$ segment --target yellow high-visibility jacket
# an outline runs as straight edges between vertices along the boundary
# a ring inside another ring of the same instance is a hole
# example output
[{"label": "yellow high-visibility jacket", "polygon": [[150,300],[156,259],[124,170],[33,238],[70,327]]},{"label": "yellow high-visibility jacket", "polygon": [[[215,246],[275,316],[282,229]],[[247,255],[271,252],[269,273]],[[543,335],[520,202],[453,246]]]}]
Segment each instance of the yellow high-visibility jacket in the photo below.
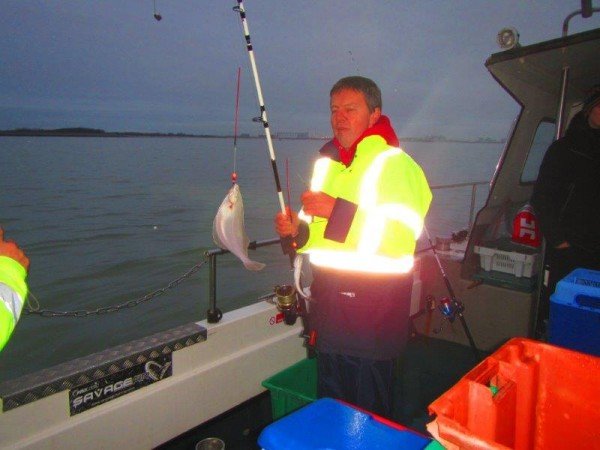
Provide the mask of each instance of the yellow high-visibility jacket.
[{"label": "yellow high-visibility jacket", "polygon": [[327,268],[382,274],[407,273],[413,267],[416,242],[424,225],[424,219],[433,198],[425,176],[419,165],[400,148],[390,146],[380,135],[370,135],[359,141],[353,161],[348,167],[330,158],[324,157],[316,161],[311,182],[311,190],[323,192],[335,198],[336,202],[330,218],[299,216],[308,222],[309,233],[307,242],[297,251],[310,255],[311,264]]},{"label": "yellow high-visibility jacket", "polygon": [[25,280],[27,273],[23,266],[13,259],[5,256],[0,256],[0,351],[4,347],[11,335],[21,314],[22,308],[28,292],[28,289]]}]

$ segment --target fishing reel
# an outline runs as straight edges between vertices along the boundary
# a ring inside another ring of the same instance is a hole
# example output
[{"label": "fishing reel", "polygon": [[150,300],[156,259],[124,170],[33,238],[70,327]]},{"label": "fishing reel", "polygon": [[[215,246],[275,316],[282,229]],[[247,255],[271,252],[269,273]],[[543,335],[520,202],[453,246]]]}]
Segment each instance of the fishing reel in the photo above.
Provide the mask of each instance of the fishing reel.
[{"label": "fishing reel", "polygon": [[455,321],[456,317],[460,315],[464,310],[464,305],[458,301],[454,301],[448,297],[444,297],[439,300],[438,310],[442,313],[442,322],[439,328],[434,329],[434,333],[437,334],[441,332],[443,328],[443,321],[446,320],[451,324]]},{"label": "fishing reel", "polygon": [[[290,285],[278,285],[274,287],[275,296],[272,301],[276,306],[279,311],[283,313],[284,317],[284,322],[288,325],[294,325],[298,317],[303,317],[306,319],[307,316],[303,299],[299,298],[295,287]],[[310,357],[314,356],[314,350],[316,345],[317,335],[315,330],[308,331],[306,327],[306,323],[304,323],[304,330],[301,336],[305,341],[305,345],[308,350]]]},{"label": "fishing reel", "polygon": [[456,315],[464,311],[464,306],[457,302],[453,302],[449,297],[443,297],[440,301],[438,307],[440,311],[447,320],[452,324],[456,318]]},{"label": "fishing reel", "polygon": [[284,320],[287,325],[294,325],[297,319],[301,314],[296,289],[290,285],[278,285],[274,287],[275,295],[274,300],[277,309],[284,314]]}]

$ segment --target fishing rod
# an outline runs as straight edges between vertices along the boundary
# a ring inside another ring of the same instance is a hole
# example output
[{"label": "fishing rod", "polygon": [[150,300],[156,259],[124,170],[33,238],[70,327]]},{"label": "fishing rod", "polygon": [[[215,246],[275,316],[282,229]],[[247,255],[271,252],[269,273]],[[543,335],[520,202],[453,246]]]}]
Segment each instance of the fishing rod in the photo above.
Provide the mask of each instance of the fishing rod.
[{"label": "fishing rod", "polygon": [[[239,13],[243,28],[243,32],[245,39],[251,67],[255,84],[260,110],[260,116],[253,118],[253,121],[262,123],[264,127],[276,188],[281,211],[282,214],[286,215],[286,207],[280,181],[271,134],[270,130],[259,77],[247,20],[245,11],[242,0],[237,0],[238,4],[232,9]],[[283,253],[289,256],[291,266],[293,267],[296,254],[296,246],[295,239],[291,236],[287,236],[280,239]],[[292,219],[290,214],[290,221]]]},{"label": "fishing rod", "polygon": [[[237,0],[238,5],[232,9],[239,13],[241,21],[254,80],[260,109],[260,116],[253,119],[253,121],[262,123],[264,127],[278,198],[282,214],[286,215],[286,207],[282,191],[270,130],[259,77],[250,36],[246,15],[242,0]],[[302,334],[305,338],[308,351],[310,357],[314,344],[314,333],[309,333],[306,317],[306,305],[302,296],[292,295],[293,301],[288,303],[289,291],[294,291],[294,287],[287,285],[276,287],[275,293],[278,300],[277,306],[284,314],[286,323],[292,325],[298,316],[302,316],[303,330]],[[296,257],[296,242],[292,236],[280,238],[283,253],[289,256],[291,265],[293,269]],[[287,167],[287,180],[289,184],[289,167]],[[288,198],[290,192],[288,183]],[[291,203],[289,197],[287,202]],[[290,214],[290,221],[293,219]]]},{"label": "fishing rod", "polygon": [[[437,253],[426,225],[423,228],[425,232],[439,269],[450,296],[450,299],[442,299],[440,306],[440,309],[445,318],[447,318],[451,324],[458,315],[458,317],[467,337],[474,355],[479,362],[482,359],[479,351],[475,344],[474,340],[463,314],[464,310],[464,304],[458,300],[448,277],[444,269],[438,254]],[[441,327],[439,328],[437,332],[441,331]]]},{"label": "fishing rod", "polygon": [[260,116],[253,119],[253,121],[262,123],[264,127],[275,182],[281,210],[282,214],[286,214],[285,203],[281,187],[272,140],[271,134],[268,122],[267,113],[262,94],[261,86],[251,41],[249,31],[246,15],[242,0],[237,0],[238,4],[232,9],[239,13],[241,20],[251,67],[257,93],[260,110]]}]

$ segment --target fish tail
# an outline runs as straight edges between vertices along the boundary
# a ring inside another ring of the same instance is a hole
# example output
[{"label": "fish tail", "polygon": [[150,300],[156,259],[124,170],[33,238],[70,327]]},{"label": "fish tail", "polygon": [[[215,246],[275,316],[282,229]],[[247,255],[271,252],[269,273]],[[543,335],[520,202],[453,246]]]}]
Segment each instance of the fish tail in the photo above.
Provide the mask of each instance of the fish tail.
[{"label": "fish tail", "polygon": [[244,266],[249,270],[255,271],[259,271],[263,269],[266,265],[266,264],[259,262],[251,260],[249,260],[244,262]]}]

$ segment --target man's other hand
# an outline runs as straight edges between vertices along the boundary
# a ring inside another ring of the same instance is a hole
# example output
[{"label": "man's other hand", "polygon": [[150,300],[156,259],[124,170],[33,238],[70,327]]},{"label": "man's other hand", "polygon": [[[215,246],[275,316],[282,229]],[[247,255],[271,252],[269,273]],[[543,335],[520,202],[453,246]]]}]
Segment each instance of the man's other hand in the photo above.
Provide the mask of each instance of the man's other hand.
[{"label": "man's other hand", "polygon": [[305,191],[301,197],[304,212],[308,215],[321,217],[328,219],[331,215],[336,199],[328,194],[321,192]]}]

